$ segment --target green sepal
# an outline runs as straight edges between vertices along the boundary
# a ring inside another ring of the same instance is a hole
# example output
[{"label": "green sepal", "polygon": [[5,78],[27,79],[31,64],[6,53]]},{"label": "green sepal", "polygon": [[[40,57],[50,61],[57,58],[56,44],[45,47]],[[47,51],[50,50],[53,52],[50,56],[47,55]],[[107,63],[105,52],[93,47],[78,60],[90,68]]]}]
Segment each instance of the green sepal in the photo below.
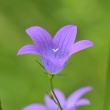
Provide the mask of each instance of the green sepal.
[{"label": "green sepal", "polygon": [[44,70],[45,68],[41,63],[36,60],[35,60]]},{"label": "green sepal", "polygon": [[71,61],[68,65],[67,63],[64,68],[72,64]]},{"label": "green sepal", "polygon": [[56,74],[56,76],[66,76],[68,74]]}]

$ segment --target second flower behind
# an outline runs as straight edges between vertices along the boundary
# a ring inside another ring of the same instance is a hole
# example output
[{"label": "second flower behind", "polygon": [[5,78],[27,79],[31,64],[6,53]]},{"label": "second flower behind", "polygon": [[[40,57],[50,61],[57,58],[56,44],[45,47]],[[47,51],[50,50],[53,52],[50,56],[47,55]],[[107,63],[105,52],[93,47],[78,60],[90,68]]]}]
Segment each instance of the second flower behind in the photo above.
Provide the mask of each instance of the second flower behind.
[{"label": "second flower behind", "polygon": [[[58,98],[63,109],[64,110],[76,110],[76,108],[80,106],[89,105],[90,103],[91,102],[87,99],[83,98],[81,99],[82,96],[88,92],[92,90],[92,87],[88,86],[89,87],[84,87],[77,90],[70,95],[67,99],[67,101],[64,95],[60,90],[56,89],[54,90],[56,95]],[[52,100],[46,95],[44,99],[46,104],[46,106],[45,106],[41,104],[32,104],[27,106],[22,109],[23,110],[60,110],[58,106],[52,101],[54,100]]]}]

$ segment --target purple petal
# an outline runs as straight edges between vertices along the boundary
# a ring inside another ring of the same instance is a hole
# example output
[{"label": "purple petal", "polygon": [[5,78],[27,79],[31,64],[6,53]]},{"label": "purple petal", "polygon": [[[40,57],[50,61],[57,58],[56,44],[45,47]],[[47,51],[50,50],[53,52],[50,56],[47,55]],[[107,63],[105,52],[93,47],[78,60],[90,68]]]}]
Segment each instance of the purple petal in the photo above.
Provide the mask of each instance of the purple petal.
[{"label": "purple petal", "polygon": [[65,59],[51,58],[42,57],[42,63],[48,73],[53,74],[57,74],[61,72],[65,66],[68,59],[65,58]]},{"label": "purple petal", "polygon": [[90,103],[90,101],[86,99],[81,99],[77,102],[76,106],[78,106],[89,105]]},{"label": "purple petal", "polygon": [[76,37],[77,31],[77,27],[73,25],[68,25],[66,26],[65,26],[58,31],[55,36],[53,40],[53,49],[59,49],[57,53],[57,56],[59,56],[59,58],[65,57],[67,55],[68,51],[68,50],[70,47],[74,42]]},{"label": "purple petal", "polygon": [[[62,107],[66,106],[65,105],[66,100],[64,95],[60,90],[56,89],[54,89],[54,91]],[[58,109],[59,107],[46,95],[45,98],[45,102],[48,108],[52,110],[60,110]]]},{"label": "purple petal", "polygon": [[93,42],[92,42],[88,40],[82,40],[80,41],[79,41],[74,44],[70,47],[70,55],[71,55],[77,52],[85,49],[90,47],[94,45]]},{"label": "purple petal", "polygon": [[67,108],[75,107],[76,106],[78,101],[83,95],[92,90],[92,87],[87,86],[89,87],[84,87],[77,90],[68,97],[66,105]]},{"label": "purple petal", "polygon": [[54,91],[62,107],[66,106],[65,105],[66,99],[64,95],[60,90],[56,89],[54,89]]},{"label": "purple petal", "polygon": [[23,108],[22,110],[48,110],[44,105],[38,104],[32,104],[30,105],[29,105]]},{"label": "purple petal", "polygon": [[27,45],[23,47],[18,51],[17,55],[28,54],[38,54],[39,55],[40,54],[37,48],[38,47],[36,47],[32,45]]},{"label": "purple petal", "polygon": [[47,108],[52,110],[60,108],[56,105],[58,104],[54,104],[56,103],[52,100],[46,95],[45,98],[45,102],[47,106]]},{"label": "purple petal", "polygon": [[45,30],[42,28],[37,26],[33,26],[33,27],[28,28],[26,31],[28,35],[29,35],[37,47],[40,51],[41,54],[45,56],[46,54],[46,56],[50,54],[50,51],[52,47],[52,38],[50,34]]}]

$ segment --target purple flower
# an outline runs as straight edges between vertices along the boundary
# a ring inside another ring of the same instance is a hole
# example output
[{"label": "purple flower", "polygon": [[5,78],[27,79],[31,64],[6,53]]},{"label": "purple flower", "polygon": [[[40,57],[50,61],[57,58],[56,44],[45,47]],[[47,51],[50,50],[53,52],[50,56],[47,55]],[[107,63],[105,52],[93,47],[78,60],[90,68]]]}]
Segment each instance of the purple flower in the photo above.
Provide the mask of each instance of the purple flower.
[{"label": "purple flower", "polygon": [[[70,95],[66,101],[66,99],[64,95],[60,90],[56,89],[54,90],[56,95],[57,96],[60,103],[63,109],[64,110],[77,110],[75,109],[79,106],[89,105],[90,103],[90,101],[89,100],[84,98],[80,99],[84,94],[92,90],[92,87],[88,86],[89,87],[84,87],[77,90]],[[44,99],[45,99],[46,106],[45,106],[41,104],[33,104],[29,105],[22,109],[23,110],[60,110],[58,106],[55,104],[53,100],[52,100],[46,95]]]},{"label": "purple flower", "polygon": [[77,32],[77,27],[73,25],[69,25],[62,27],[56,34],[53,40],[51,36],[46,30],[38,26],[34,26],[27,29],[26,31],[27,33],[31,38],[35,45],[27,45],[23,47],[18,51],[17,55],[26,54],[35,54],[39,55],[42,59],[42,62],[44,67],[48,73],[53,74],[57,74],[61,72],[64,67],[65,67],[67,62],[71,55],[77,52],[90,47],[94,45],[93,42],[92,42],[88,40],[82,40],[75,43],[76,36]]}]

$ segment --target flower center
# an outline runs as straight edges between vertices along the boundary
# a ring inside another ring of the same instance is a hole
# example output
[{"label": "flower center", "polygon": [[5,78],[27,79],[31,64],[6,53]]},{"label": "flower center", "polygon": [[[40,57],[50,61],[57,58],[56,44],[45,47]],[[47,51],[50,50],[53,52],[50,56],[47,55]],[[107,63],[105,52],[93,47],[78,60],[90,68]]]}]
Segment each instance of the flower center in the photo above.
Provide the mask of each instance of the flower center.
[{"label": "flower center", "polygon": [[59,51],[58,50],[58,47],[57,49],[51,49],[55,52]]},{"label": "flower center", "polygon": [[59,49],[57,47],[56,49],[52,49],[54,52],[54,56],[56,59],[56,53]]}]

